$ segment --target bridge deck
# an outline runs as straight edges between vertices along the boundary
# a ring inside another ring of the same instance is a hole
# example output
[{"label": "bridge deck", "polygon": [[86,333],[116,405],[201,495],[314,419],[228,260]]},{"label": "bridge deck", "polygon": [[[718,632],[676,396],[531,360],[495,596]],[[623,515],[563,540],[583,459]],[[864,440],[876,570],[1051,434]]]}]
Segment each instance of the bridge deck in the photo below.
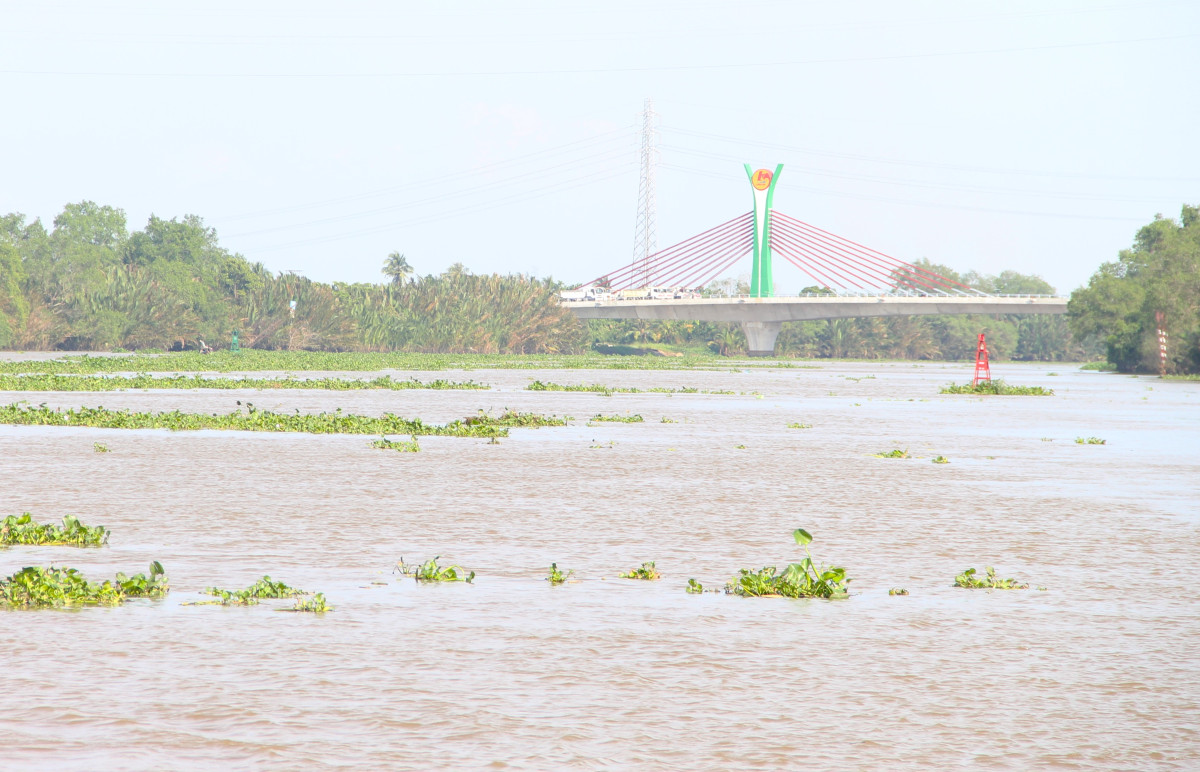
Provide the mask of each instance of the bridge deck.
[{"label": "bridge deck", "polygon": [[744,297],[661,300],[562,301],[562,306],[568,308],[582,319],[693,320],[739,322],[775,322],[862,317],[949,314],[1062,314],[1066,312],[1067,298],[1038,296],[936,296],[914,297],[891,296],[848,297],[832,296],[792,296],[763,298]]}]

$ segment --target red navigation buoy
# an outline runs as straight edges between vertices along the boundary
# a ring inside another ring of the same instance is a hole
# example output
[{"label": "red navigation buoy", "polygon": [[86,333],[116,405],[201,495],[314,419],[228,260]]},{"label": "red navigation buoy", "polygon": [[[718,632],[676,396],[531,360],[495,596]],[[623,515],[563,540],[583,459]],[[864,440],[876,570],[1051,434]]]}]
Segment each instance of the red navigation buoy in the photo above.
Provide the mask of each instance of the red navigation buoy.
[{"label": "red navigation buoy", "polygon": [[976,386],[982,381],[991,381],[988,353],[985,338],[985,334],[980,333],[978,339],[977,351],[975,363],[975,371],[972,385]]}]

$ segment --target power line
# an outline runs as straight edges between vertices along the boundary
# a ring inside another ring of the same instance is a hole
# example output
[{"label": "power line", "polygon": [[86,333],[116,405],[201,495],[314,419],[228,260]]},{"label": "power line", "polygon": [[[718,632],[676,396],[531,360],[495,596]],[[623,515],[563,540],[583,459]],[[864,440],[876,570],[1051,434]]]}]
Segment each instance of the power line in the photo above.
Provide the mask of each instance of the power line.
[{"label": "power line", "polygon": [[[291,229],[340,222],[385,214],[407,209],[416,208],[451,200],[457,200],[510,187],[529,178],[546,174],[549,169],[539,168],[501,179],[472,186],[465,186],[452,189],[444,193],[363,211],[308,220],[298,224],[279,225],[231,234],[230,236],[240,237]],[[592,155],[568,164],[559,164],[551,168],[557,173],[591,167],[600,164],[612,169],[612,163],[627,156],[627,148],[617,148]]]},{"label": "power line", "polygon": [[294,247],[329,243],[355,237],[391,231],[404,227],[417,226],[455,219],[461,219],[473,213],[526,202],[565,191],[621,177],[634,165],[630,159],[623,164],[609,169],[607,174],[603,171],[561,181],[551,185],[541,187],[532,192],[505,197],[480,206],[473,207],[469,212],[455,210],[372,227],[343,232],[255,248],[253,252],[267,252]]},{"label": "power line", "polygon": [[[807,175],[827,178],[933,190],[959,191],[986,194],[1014,194],[1055,199],[1104,202],[1144,202],[1146,197],[1130,196],[1112,196],[973,185],[891,179],[876,175],[856,174],[794,164],[790,167]],[[742,160],[737,156],[700,151],[668,144],[663,146],[675,152],[696,157],[738,162]]]},{"label": "power line", "polygon": [[632,124],[589,137],[491,163],[452,172],[433,180],[421,180],[361,193],[289,206],[215,218],[225,221],[234,221],[283,214],[389,195],[400,192],[417,189],[427,189],[432,186],[456,184],[461,178],[500,170],[531,159],[540,158],[550,158],[567,154],[572,149],[583,149],[616,141],[628,144],[628,132]]},{"label": "power line", "polygon": [[[1087,215],[1053,212],[1003,209],[923,202],[905,198],[900,199],[881,196],[840,192],[822,188],[818,188],[789,184],[787,189],[810,193],[824,197],[830,196],[834,197],[883,202],[923,208],[970,211],[986,213],[1045,217],[1057,219],[1075,219],[1109,221],[1144,222],[1143,218],[1118,217],[1098,215]],[[661,167],[691,174],[728,180],[729,175],[695,169],[674,164],[664,163]]]},{"label": "power line", "polygon": [[915,61],[940,58],[1065,50],[1092,47],[1181,40],[1199,37],[1200,32],[1177,35],[1029,46],[854,57],[835,57],[774,61],[610,67],[524,70],[457,70],[430,71],[278,73],[260,72],[172,72],[87,71],[3,69],[0,74],[29,76],[195,78],[229,79],[234,78],[261,79],[335,79],[482,77],[502,77],[589,74],[653,72],[708,71],[737,69],[772,68],[829,64],[849,64],[875,62]]},{"label": "power line", "polygon": [[834,152],[758,140],[751,140],[667,126],[662,129],[667,133],[765,148],[839,159],[867,161],[884,164],[910,166],[924,168],[1019,176],[1051,177],[1122,181],[1169,182],[1198,182],[1200,177],[1155,177],[1108,175],[1068,172],[1057,172],[987,167],[896,159],[858,154]]}]

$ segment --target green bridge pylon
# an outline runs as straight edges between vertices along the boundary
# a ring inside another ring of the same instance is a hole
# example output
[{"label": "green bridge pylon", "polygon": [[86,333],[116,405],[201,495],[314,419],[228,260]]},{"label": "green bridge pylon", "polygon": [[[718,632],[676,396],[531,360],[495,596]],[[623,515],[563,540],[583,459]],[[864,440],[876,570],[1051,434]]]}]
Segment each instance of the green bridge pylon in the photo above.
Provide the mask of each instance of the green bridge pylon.
[{"label": "green bridge pylon", "polygon": [[774,288],[770,244],[770,217],[775,187],[783,168],[783,164],[778,164],[773,172],[767,169],[752,170],[749,164],[743,164],[752,186],[754,201],[753,260],[750,293],[751,297],[773,297]]}]

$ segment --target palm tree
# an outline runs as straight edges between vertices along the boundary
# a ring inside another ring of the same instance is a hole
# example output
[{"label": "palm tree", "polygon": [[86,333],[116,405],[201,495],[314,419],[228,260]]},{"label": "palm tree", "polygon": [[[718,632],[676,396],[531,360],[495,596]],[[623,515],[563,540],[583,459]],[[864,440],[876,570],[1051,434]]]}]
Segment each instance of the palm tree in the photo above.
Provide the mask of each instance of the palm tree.
[{"label": "palm tree", "polygon": [[390,278],[393,285],[399,285],[404,284],[413,273],[413,269],[408,262],[403,254],[395,251],[388,255],[387,259],[381,272]]}]

